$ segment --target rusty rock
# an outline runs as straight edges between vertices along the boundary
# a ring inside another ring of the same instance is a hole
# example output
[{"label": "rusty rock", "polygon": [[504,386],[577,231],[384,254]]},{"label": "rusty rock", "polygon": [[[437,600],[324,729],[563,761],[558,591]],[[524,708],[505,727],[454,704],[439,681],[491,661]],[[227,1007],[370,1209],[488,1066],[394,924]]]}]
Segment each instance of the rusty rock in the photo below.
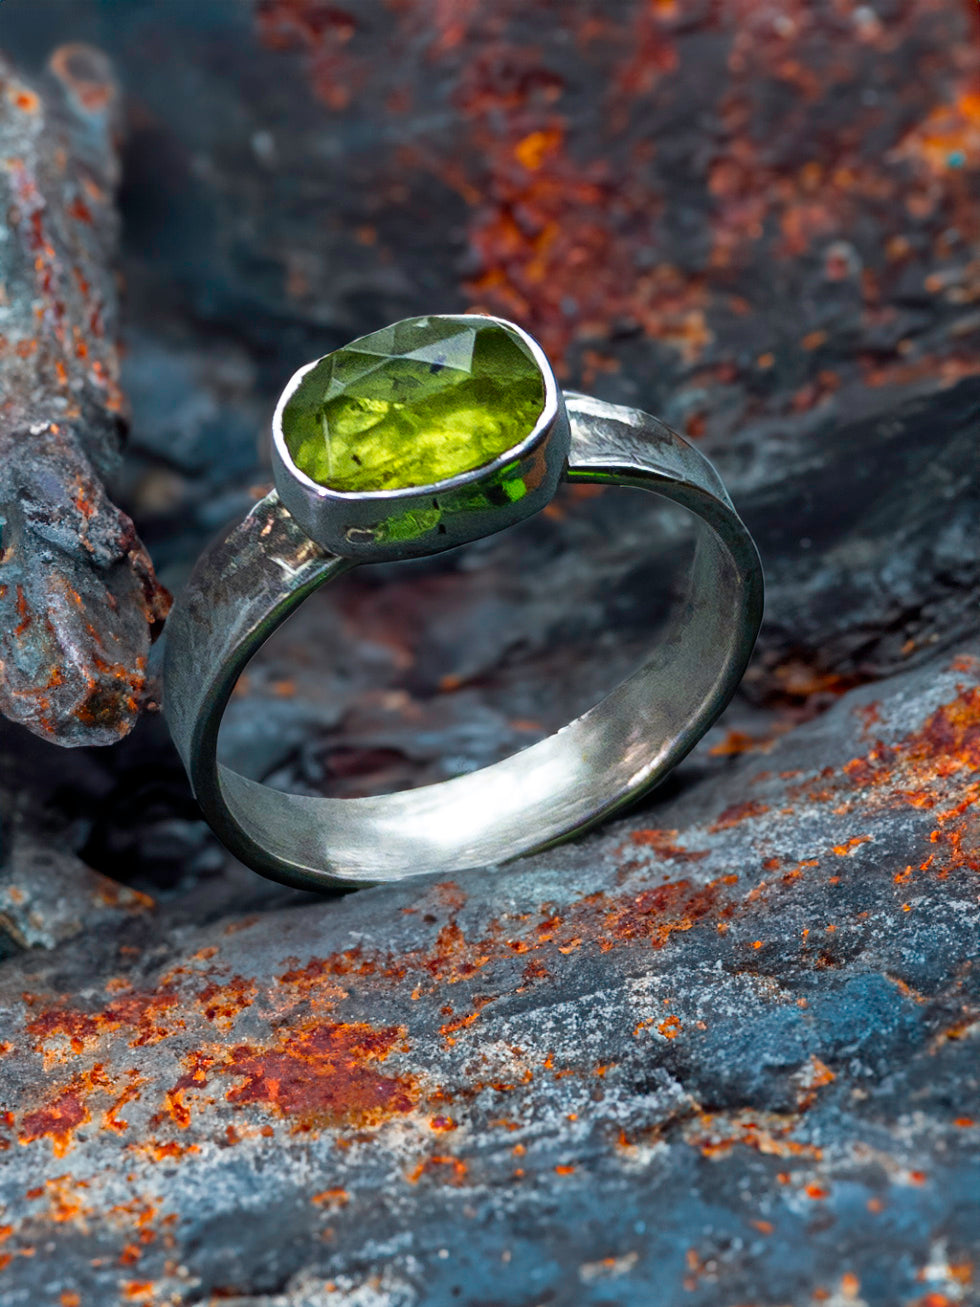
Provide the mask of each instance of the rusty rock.
[{"label": "rusty rock", "polygon": [[[428,0],[122,6],[75,0],[65,34],[107,41],[130,93],[124,265],[133,293],[126,384],[139,416],[125,481],[155,555],[177,584],[206,535],[243,510],[264,472],[259,438],[282,380],[300,363],[385,319],[476,304],[513,313],[544,337],[574,383],[661,412],[705,443],[762,544],[770,580],[769,624],[751,690],[658,795],[588,839],[510,868],[312,902],[264,881],[224,858],[200,823],[156,716],[113,751],[64,753],[0,729],[0,773],[47,803],[14,827],[5,882],[23,895],[0,972],[3,1010],[0,1300],[10,1306],[230,1302],[249,1307],[468,1307],[536,1303],[766,1303],[938,1307],[977,1299],[977,776],[976,519],[976,122],[970,14],[961,0],[745,3],[436,4]],[[459,555],[406,568],[363,570],[308,603],[244,677],[225,722],[228,762],[288,787],[345,794],[444,778],[522,746],[593,701],[657,639],[681,542],[638,495],[563,495],[546,516]],[[155,895],[106,904],[92,881],[61,914],[44,894],[44,863],[59,846]],[[48,47],[46,6],[2,0],[4,34],[25,64]],[[921,670],[861,687],[921,658]]]},{"label": "rusty rock", "polygon": [[0,1074],[4,1116],[2,1300],[11,1307],[64,1302],[221,1302],[280,1307],[367,1302],[385,1307],[534,1302],[696,1304],[755,1301],[896,1303],[973,1302],[980,1230],[976,1044],[980,1006],[976,969],[980,659],[976,645],[891,681],[857,690],[759,755],[731,753],[722,772],[573,844],[506,868],[405,884],[199,927],[165,904],[0,967],[0,999],[6,1014]]},{"label": "rusty rock", "polygon": [[[355,6],[296,0],[119,9],[109,25],[99,0],[75,0],[71,31],[107,41],[131,93],[125,268],[134,287],[128,385],[138,411],[133,496],[162,563],[181,570],[263,474],[258,442],[282,383],[300,363],[400,315],[479,306],[513,315],[542,338],[572,384],[655,411],[703,443],[761,541],[772,584],[756,692],[797,701],[899,668],[970,631],[980,579],[970,540],[976,516],[974,439],[980,408],[977,296],[978,49],[968,0],[889,0],[889,4],[659,2],[570,0],[556,22],[553,6],[503,0],[492,6],[362,0]],[[6,35],[27,58],[48,39],[43,7],[5,0]],[[587,648],[614,617],[615,588],[599,569],[594,624],[570,604],[560,627],[580,627]],[[542,650],[564,647],[544,632]],[[548,672],[565,675],[559,651]]]},{"label": "rusty rock", "polygon": [[118,383],[117,295],[113,265],[118,224],[113,202],[119,168],[115,146],[116,96],[106,59],[91,47],[64,46],[53,54],[44,83],[33,85],[0,60],[0,209],[8,216],[0,246],[0,521],[3,530],[0,584],[0,711],[37,733],[65,745],[109,743],[127,733],[138,715],[146,687],[146,663],[151,634],[164,617],[168,601],[130,519],[111,502],[102,483],[118,463],[125,403]]},{"label": "rusty rock", "polygon": [[[966,0],[909,0],[879,8],[786,0],[771,11],[736,0],[721,6],[624,0],[615,22],[597,0],[573,0],[556,23],[549,7],[507,2],[462,13],[426,0],[334,6],[308,0],[121,9],[108,25],[98,0],[76,0],[71,31],[107,40],[131,94],[125,268],[134,286],[129,384],[140,420],[129,470],[134,504],[175,584],[207,536],[244,508],[247,489],[264,474],[258,447],[279,387],[299,363],[404,313],[482,306],[514,315],[543,338],[573,383],[659,413],[704,443],[761,543],[772,585],[754,692],[798,704],[902,667],[970,631],[980,576],[970,541],[977,512],[974,440],[980,408],[976,302],[977,46]],[[567,673],[568,631],[588,650],[622,610],[604,558],[596,561],[593,593],[538,629],[539,650],[555,680]],[[6,36],[26,58],[48,39],[42,8],[5,0]],[[599,505],[582,508],[604,529]],[[651,539],[638,510],[636,537]]]}]

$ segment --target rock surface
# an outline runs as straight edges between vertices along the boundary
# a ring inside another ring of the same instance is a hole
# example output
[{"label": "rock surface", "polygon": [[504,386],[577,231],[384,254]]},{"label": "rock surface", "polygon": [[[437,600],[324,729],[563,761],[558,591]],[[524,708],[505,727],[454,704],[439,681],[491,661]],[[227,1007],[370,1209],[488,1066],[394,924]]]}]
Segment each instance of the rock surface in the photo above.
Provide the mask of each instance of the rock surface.
[{"label": "rock surface", "polygon": [[7,1112],[0,1190],[5,1212],[3,1301],[11,1307],[58,1301],[287,1304],[576,1303],[854,1302],[935,1304],[975,1301],[980,1155],[980,992],[975,964],[980,836],[975,805],[980,758],[980,661],[975,647],[880,686],[860,689],[762,754],[736,757],[725,770],[578,843],[507,868],[373,890],[291,911],[228,917],[204,928],[174,919],[166,905],[5,965],[0,975],[5,1038],[0,1077]]},{"label": "rock surface", "polygon": [[[233,1303],[255,1307],[524,1307],[539,1303],[943,1307],[980,1302],[977,1007],[978,832],[977,285],[975,14],[958,0],[746,4],[471,3],[153,0],[2,0],[0,39],[33,89],[55,39],[99,43],[121,78],[126,140],[121,198],[128,339],[120,377],[134,409],[133,440],[113,486],[174,589],[207,537],[245,509],[269,474],[264,442],[277,392],[299,364],[398,317],[479,306],[514,316],[543,339],[569,384],[651,409],[692,434],[717,463],[765,556],[769,605],[758,656],[730,713],[659,794],[589,839],[513,867],[322,901],[267,883],[225,857],[198,818],[158,715],[112,750],[60,750],[10,725],[0,730],[0,1001],[3,1007],[0,1299],[4,1307]],[[518,749],[594,701],[658,637],[685,550],[680,526],[640,495],[576,492],[516,530],[438,560],[358,571],[309,601],[249,670],[227,714],[227,761],[276,784],[347,795],[438,779]]]},{"label": "rock surface", "polygon": [[[802,699],[819,683],[888,673],[971,629],[980,582],[971,536],[976,514],[975,435],[980,423],[977,172],[980,144],[975,13],[966,0],[885,0],[875,6],[794,0],[682,4],[624,0],[614,16],[594,0],[490,6],[368,0],[350,7],[313,0],[256,0],[254,4],[76,1],[64,34],[103,43],[115,59],[128,104],[125,255],[130,331],[125,381],[137,415],[128,496],[165,576],[177,586],[202,542],[245,506],[249,489],[267,474],[263,443],[277,394],[298,365],[398,317],[479,306],[514,317],[540,338],[570,384],[649,409],[702,441],[762,544],[773,582],[758,693]],[[6,0],[2,37],[36,63],[50,49],[50,5]],[[616,616],[612,587],[584,638]],[[584,624],[572,607],[562,625]]]},{"label": "rock surface", "polygon": [[3,534],[0,568],[0,712],[64,746],[115,742],[132,728],[145,698],[147,657],[151,633],[165,615],[168,601],[130,519],[110,501],[102,483],[118,460],[124,403],[118,380],[116,297],[112,259],[118,225],[114,201],[119,166],[115,147],[116,95],[104,55],[86,47],[71,44],[55,51],[43,86],[34,87],[0,58],[0,209],[7,217],[0,241],[0,522]]}]

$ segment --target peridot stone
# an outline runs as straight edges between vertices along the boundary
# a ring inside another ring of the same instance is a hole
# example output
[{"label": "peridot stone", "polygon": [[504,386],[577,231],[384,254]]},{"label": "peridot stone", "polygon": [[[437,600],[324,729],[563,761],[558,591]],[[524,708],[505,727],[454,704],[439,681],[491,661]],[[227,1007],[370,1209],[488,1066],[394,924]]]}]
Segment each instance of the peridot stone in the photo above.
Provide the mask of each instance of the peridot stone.
[{"label": "peridot stone", "polygon": [[430,485],[487,464],[524,439],[533,429],[544,406],[544,380],[539,366],[518,334],[495,322],[471,317],[464,320],[427,317],[408,319],[357,340],[320,360],[304,377],[283,408],[282,433],[295,466],[320,485],[347,492],[387,490]]}]

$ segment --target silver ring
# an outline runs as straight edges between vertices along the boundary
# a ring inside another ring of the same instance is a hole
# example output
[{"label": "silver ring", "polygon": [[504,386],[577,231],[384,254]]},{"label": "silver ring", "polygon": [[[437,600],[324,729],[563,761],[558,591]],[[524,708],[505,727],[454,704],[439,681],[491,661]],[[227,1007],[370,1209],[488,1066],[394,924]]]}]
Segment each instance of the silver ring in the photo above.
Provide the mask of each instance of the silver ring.
[{"label": "silver ring", "polygon": [[[354,888],[430,871],[445,872],[502,863],[577,835],[652,788],[686,755],[722,711],[736,689],[755,643],[763,608],[763,578],[758,552],[710,462],[680,436],[650,414],[561,389],[539,345],[514,324],[483,316],[441,315],[397,323],[299,370],[285,389],[274,416],[275,488],[226,536],[202,555],[168,622],[164,685],[167,722],[205,817],[227,848],[264,875],[306,889]],[[645,663],[605,698],[555,734],[491,766],[419,790],[344,800],[284,793],[233,772],[216,759],[219,723],[238,676],[264,641],[313,590],[358,564],[435,553],[496,532],[538,511],[552,499],[561,479],[647,489],[690,510],[698,532],[688,596],[674,623]]]}]

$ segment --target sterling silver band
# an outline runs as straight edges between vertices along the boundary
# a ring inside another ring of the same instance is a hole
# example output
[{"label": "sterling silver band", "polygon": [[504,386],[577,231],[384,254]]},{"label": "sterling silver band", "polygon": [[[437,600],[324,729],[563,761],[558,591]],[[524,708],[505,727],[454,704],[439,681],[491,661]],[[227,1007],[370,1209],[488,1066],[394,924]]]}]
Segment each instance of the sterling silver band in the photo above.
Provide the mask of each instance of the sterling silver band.
[{"label": "sterling silver band", "polygon": [[168,624],[165,678],[167,720],[203,813],[227,847],[246,864],[282,882],[307,889],[353,888],[425,872],[446,872],[504,862],[579,833],[653,787],[687,754],[725,707],[738,684],[753,648],[763,612],[763,579],[758,553],[713,467],[700,453],[655,417],[569,391],[564,396],[571,432],[568,481],[610,483],[652,491],[691,510],[698,529],[688,597],[674,624],[646,662],[597,705],[547,739],[484,769],[425,788],[376,797],[343,800],[287,794],[237,774],[217,762],[218,727],[239,673],[270,634],[314,589],[356,565],[310,540],[273,491],[243,521],[202,556]]}]

